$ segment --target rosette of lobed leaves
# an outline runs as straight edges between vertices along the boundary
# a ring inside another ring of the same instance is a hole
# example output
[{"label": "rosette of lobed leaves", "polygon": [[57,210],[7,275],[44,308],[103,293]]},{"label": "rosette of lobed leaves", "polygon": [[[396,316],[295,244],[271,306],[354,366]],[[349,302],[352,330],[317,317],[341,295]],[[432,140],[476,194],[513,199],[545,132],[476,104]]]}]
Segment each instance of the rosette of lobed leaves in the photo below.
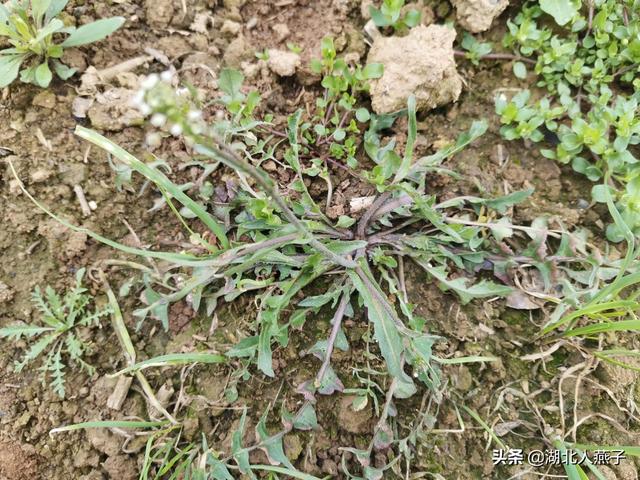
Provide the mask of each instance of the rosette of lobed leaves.
[{"label": "rosette of lobed leaves", "polygon": [[82,26],[78,28],[67,25],[59,18],[69,0],[12,0],[5,4],[0,3],[0,39],[5,38],[11,47],[0,50],[0,88],[5,87],[12,83],[19,75],[22,82],[35,84],[43,88],[48,87],[53,77],[53,72],[63,80],[70,78],[76,70],[65,65],[61,60],[65,48],[81,46],[101,40],[119,28],[124,22],[124,18],[118,17],[103,19]]},{"label": "rosette of lobed leaves", "polygon": [[[428,333],[426,320],[415,314],[403,285],[402,261],[413,261],[444,289],[456,293],[462,301],[509,294],[512,288],[488,279],[474,279],[474,272],[486,261],[493,233],[501,239],[512,234],[506,217],[493,229],[447,217],[463,208],[467,215],[493,209],[499,217],[508,207],[527,197],[532,191],[516,192],[504,198],[489,200],[466,196],[438,204],[434,195],[426,193],[425,176],[428,172],[447,172],[440,164],[484,133],[487,124],[478,121],[452,146],[429,157],[413,158],[417,129],[415,98],[410,98],[407,112],[382,116],[367,114],[352,133],[362,151],[376,164],[370,171],[359,169],[361,181],[374,185],[378,192],[369,209],[358,219],[344,215],[333,221],[322,204],[310,192],[304,179],[317,175],[318,165],[327,168],[321,158],[332,151],[328,142],[340,143],[348,138],[332,134],[341,124],[348,125],[359,110],[345,102],[340,102],[347,119],[333,126],[327,117],[299,110],[287,117],[286,132],[274,136],[265,127],[274,125],[254,118],[258,97],[243,90],[240,72],[223,71],[219,83],[223,95],[218,101],[227,108],[227,115],[207,121],[187,90],[176,90],[156,74],[143,84],[146,88],[136,100],[155,125],[161,126],[164,135],[182,136],[201,162],[208,160],[231,168],[239,177],[225,203],[201,195],[195,185],[174,185],[162,171],[142,162],[99,134],[79,126],[76,133],[108,151],[116,160],[154,182],[183,223],[185,218],[199,218],[209,231],[206,236],[189,229],[197,256],[189,252],[175,254],[137,250],[138,255],[169,260],[167,272],[158,276],[147,270],[138,284],[147,305],[135,313],[141,320],[152,315],[168,327],[168,306],[181,298],[212,315],[220,301],[230,302],[248,292],[256,296],[255,335],[246,338],[228,352],[229,356],[249,359],[267,376],[276,376],[272,358],[273,344],[287,345],[291,331],[302,328],[308,317],[325,309],[333,311],[332,332],[311,351],[324,362],[318,377],[305,385],[307,395],[326,394],[342,389],[342,383],[328,362],[333,348],[349,348],[341,325],[343,318],[365,310],[394,384],[394,397],[410,397],[417,387],[405,368],[410,364],[414,375],[436,391],[440,385],[438,364],[447,361],[432,354],[431,347],[436,338]],[[383,141],[382,131],[388,130],[402,113],[409,116],[409,132],[403,154],[397,153],[396,141]],[[259,164],[269,159],[291,174],[287,193]],[[325,293],[299,298],[312,284],[325,287]],[[467,271],[467,276],[452,277],[452,270]],[[184,193],[194,187],[197,200]],[[462,361],[488,360],[480,356]],[[182,205],[182,210],[173,206],[173,200]],[[133,248],[117,245],[132,254]]]},{"label": "rosette of lobed leaves", "polygon": [[33,303],[41,315],[41,325],[15,325],[0,329],[0,338],[18,340],[24,337],[28,341],[38,338],[24,355],[21,361],[15,363],[15,369],[18,373],[43,355],[44,359],[39,369],[43,386],[50,377],[50,387],[63,399],[65,395],[65,380],[67,360],[71,361],[91,375],[95,369],[82,359],[89,351],[89,344],[80,332],[82,327],[98,326],[102,317],[109,315],[112,311],[110,307],[90,311],[89,306],[94,300],[82,283],[86,269],[80,269],[76,274],[76,285],[62,297],[48,285],[43,293],[37,286],[32,295]]}]

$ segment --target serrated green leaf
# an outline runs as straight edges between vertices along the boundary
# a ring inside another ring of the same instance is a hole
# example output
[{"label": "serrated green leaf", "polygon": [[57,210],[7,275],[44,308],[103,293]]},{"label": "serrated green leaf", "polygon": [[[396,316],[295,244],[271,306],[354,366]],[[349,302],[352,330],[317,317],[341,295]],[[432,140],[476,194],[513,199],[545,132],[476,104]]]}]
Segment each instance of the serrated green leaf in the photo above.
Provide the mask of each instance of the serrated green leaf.
[{"label": "serrated green leaf", "polygon": [[32,337],[46,332],[50,332],[54,330],[52,327],[41,327],[25,325],[18,325],[14,326],[11,326],[0,329],[0,338],[7,338],[16,340],[23,336]]},{"label": "serrated green leaf", "polygon": [[417,262],[430,274],[438,280],[445,289],[450,289],[456,292],[464,305],[475,298],[483,298],[495,296],[505,296],[512,292],[511,287],[496,284],[496,283],[484,280],[472,285],[467,285],[468,280],[462,277],[454,279],[449,279],[443,266],[434,267],[421,261]]},{"label": "serrated green leaf", "polygon": [[256,437],[260,443],[260,449],[265,452],[269,461],[273,465],[284,465],[287,469],[295,470],[295,467],[291,463],[284,453],[283,442],[283,436],[280,434],[270,436],[266,427],[266,418],[267,412],[266,412],[260,419],[255,428]]},{"label": "serrated green leaf", "polygon": [[400,320],[378,285],[373,280],[368,265],[363,265],[361,270],[349,271],[349,275],[353,283],[363,300],[366,307],[368,319],[374,325],[374,336],[380,348],[382,354],[386,362],[389,373],[403,383],[413,384],[411,378],[403,371],[402,362],[404,347],[396,323]]},{"label": "serrated green leaf", "polygon": [[317,428],[318,426],[317,418],[314,406],[309,402],[307,402],[300,411],[299,410],[292,420],[294,428],[305,431],[306,430],[312,430]]},{"label": "serrated green leaf", "polygon": [[517,191],[504,196],[491,199],[486,199],[475,197],[468,198],[468,201],[473,204],[479,204],[484,205],[496,211],[501,214],[504,214],[509,207],[520,203],[533,194],[534,190],[533,188],[529,189]]}]

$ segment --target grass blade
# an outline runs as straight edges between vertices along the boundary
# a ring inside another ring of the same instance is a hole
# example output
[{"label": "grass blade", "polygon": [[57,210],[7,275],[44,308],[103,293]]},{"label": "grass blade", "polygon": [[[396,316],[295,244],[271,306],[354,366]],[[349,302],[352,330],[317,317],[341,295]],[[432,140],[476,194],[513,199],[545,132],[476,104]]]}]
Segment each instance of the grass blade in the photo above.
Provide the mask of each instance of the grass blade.
[{"label": "grass blade", "polygon": [[405,148],[405,152],[400,166],[394,178],[393,183],[397,183],[404,179],[409,172],[413,158],[413,151],[415,142],[417,135],[416,103],[415,95],[411,95],[408,100],[408,134]]},{"label": "grass blade", "polygon": [[223,355],[204,353],[177,353],[158,356],[132,365],[115,373],[111,376],[117,376],[130,373],[135,372],[154,367],[161,367],[181,365],[196,363],[223,363],[227,360]]},{"label": "grass blade", "polygon": [[75,133],[80,137],[96,145],[115,156],[119,160],[129,167],[135,170],[154,183],[161,189],[172,196],[197,216],[215,235],[224,249],[229,248],[229,241],[227,237],[223,226],[200,205],[183,192],[160,171],[149,166],[136,158],[121,147],[94,131],[77,125]]},{"label": "grass blade", "polygon": [[506,444],[502,442],[493,430],[477,413],[466,406],[462,405],[462,408],[487,432],[501,449],[505,450],[509,450],[509,448]]},{"label": "grass blade", "polygon": [[624,331],[640,331],[640,320],[625,320],[625,321],[601,323],[586,326],[566,331],[563,335],[569,337],[583,335],[591,335],[605,332]]},{"label": "grass blade", "polygon": [[93,428],[115,428],[130,429],[151,428],[160,427],[168,425],[168,422],[140,421],[89,421],[56,428],[50,430],[50,434]]},{"label": "grass blade", "polygon": [[[619,300],[617,301],[612,301],[603,303],[588,305],[565,316],[557,322],[547,326],[543,330],[542,334],[546,334],[553,330],[574,320],[583,316],[591,317],[595,317],[602,312],[610,310],[625,309],[636,309],[639,302],[627,300]],[[640,277],[638,279],[640,282]]]}]

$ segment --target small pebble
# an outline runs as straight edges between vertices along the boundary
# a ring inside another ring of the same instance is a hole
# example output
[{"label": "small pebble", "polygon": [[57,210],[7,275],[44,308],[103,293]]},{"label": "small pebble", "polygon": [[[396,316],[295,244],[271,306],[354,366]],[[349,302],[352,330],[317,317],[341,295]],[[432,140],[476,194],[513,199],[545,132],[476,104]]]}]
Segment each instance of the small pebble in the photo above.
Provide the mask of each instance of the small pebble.
[{"label": "small pebble", "polygon": [[245,27],[246,25],[247,30],[251,30],[257,26],[258,22],[258,21],[257,17],[253,17],[247,22],[246,23]]}]

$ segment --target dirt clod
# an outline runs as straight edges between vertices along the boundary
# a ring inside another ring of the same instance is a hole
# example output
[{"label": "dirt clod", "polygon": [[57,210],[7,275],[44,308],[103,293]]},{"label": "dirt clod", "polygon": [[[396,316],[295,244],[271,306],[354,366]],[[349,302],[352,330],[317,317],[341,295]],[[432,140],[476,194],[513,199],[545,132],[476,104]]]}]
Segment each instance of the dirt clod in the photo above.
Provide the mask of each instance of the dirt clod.
[{"label": "dirt clod", "polygon": [[29,446],[22,448],[16,444],[3,443],[0,443],[0,480],[28,480],[37,478],[37,464],[35,458],[35,452],[29,452],[34,448]]},{"label": "dirt clod", "polygon": [[239,34],[228,46],[224,54],[224,61],[228,67],[239,68],[242,61],[248,60],[253,57],[253,48],[243,34]]},{"label": "dirt clod", "polygon": [[35,96],[32,102],[33,105],[49,109],[55,108],[56,102],[56,98],[54,93],[48,90],[44,90]]},{"label": "dirt clod", "polygon": [[137,91],[121,88],[113,88],[97,96],[96,101],[87,112],[94,128],[101,130],[115,131],[119,131],[128,126],[139,125],[143,123],[143,118],[138,109],[132,106],[132,99]]},{"label": "dirt clod", "polygon": [[114,456],[108,458],[102,465],[104,469],[108,474],[110,479],[125,480],[133,480],[138,479],[136,462],[132,459],[122,455]]},{"label": "dirt clod", "polygon": [[12,300],[14,296],[14,291],[7,285],[1,281],[0,282],[0,304],[6,303]]},{"label": "dirt clod", "polygon": [[271,49],[269,53],[268,65],[270,70],[282,77],[286,77],[294,75],[298,66],[300,65],[300,57],[295,53],[281,50]]},{"label": "dirt clod", "polygon": [[154,28],[165,28],[170,24],[175,12],[175,7],[178,3],[171,0],[146,0],[145,7],[147,17],[147,21],[150,26]]},{"label": "dirt clod", "polygon": [[406,37],[380,37],[375,40],[368,57],[368,63],[383,63],[385,72],[381,78],[371,81],[372,108],[378,113],[389,113],[406,108],[407,100],[411,94],[415,94],[418,110],[429,110],[457,100],[461,92],[462,82],[456,70],[453,49],[453,42],[456,35],[455,31],[443,25],[417,26]]},{"label": "dirt clod", "polygon": [[290,460],[294,461],[298,459],[301,454],[303,450],[303,445],[300,438],[298,434],[290,434],[284,437],[284,449],[285,453]]},{"label": "dirt clod", "polygon": [[493,20],[503,12],[509,4],[509,0],[452,0],[453,5],[457,8],[457,17],[459,24],[472,33],[476,33],[488,30],[492,24]]},{"label": "dirt clod", "polygon": [[121,443],[121,439],[117,437],[108,430],[104,429],[87,429],[87,437],[92,446],[97,450],[109,456],[117,455],[120,451]]},{"label": "dirt clod", "polygon": [[280,42],[284,41],[290,34],[290,30],[286,23],[278,23],[276,24],[275,24],[271,27],[273,31],[276,35],[276,39],[279,43]]},{"label": "dirt clod", "polygon": [[354,411],[352,405],[354,398],[353,396],[344,396],[340,401],[338,415],[338,420],[337,424],[344,430],[351,433],[360,434],[367,433],[370,429],[369,421],[372,417],[372,412],[370,407],[368,406],[359,411]]}]

